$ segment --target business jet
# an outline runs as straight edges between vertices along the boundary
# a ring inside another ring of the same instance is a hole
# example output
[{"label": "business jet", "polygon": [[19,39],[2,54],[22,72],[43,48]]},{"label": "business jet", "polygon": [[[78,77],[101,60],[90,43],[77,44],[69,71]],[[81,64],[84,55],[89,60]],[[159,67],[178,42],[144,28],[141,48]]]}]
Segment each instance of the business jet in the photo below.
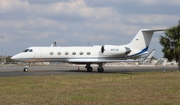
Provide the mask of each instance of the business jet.
[{"label": "business jet", "polygon": [[89,73],[93,71],[93,69],[90,64],[98,64],[98,69],[97,67],[98,72],[104,72],[103,64],[113,62],[136,62],[139,60],[129,60],[127,59],[132,59],[135,57],[143,55],[148,53],[148,48],[154,32],[159,31],[165,31],[165,29],[154,29],[156,30],[148,29],[141,29],[135,36],[129,44],[120,45],[116,45],[88,46],[78,46],[60,47],[56,46],[56,43],[55,43],[49,47],[30,47],[24,50],[24,51],[13,56],[11,59],[26,62],[27,64],[25,68],[24,67],[24,72],[27,72],[29,66],[31,62],[64,62],[76,64],[85,64],[85,67]]}]

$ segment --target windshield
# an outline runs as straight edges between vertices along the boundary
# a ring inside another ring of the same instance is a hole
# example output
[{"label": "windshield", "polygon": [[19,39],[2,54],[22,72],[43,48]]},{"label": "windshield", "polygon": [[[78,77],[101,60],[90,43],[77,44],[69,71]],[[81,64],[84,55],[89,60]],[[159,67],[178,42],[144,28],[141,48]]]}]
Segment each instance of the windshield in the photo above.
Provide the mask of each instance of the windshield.
[{"label": "windshield", "polygon": [[31,50],[30,48],[28,52],[33,52],[32,48]]},{"label": "windshield", "polygon": [[22,52],[28,52],[29,49],[27,49]]},{"label": "windshield", "polygon": [[22,52],[33,52],[33,49],[27,49]]}]

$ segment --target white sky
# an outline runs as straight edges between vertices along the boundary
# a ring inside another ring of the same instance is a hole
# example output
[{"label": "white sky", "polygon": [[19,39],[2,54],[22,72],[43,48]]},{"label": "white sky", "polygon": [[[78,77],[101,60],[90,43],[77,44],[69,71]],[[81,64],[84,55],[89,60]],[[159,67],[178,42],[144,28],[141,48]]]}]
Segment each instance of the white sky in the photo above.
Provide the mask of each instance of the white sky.
[{"label": "white sky", "polygon": [[[135,1],[129,0],[0,0],[0,36],[4,36],[3,40],[1,37],[1,55],[2,53],[2,47],[3,49],[4,55],[13,55],[22,51],[26,48],[32,46],[50,46],[53,41],[57,41],[57,46],[72,46],[87,45],[88,42],[90,46],[91,45],[120,44],[126,44],[130,42],[138,31],[142,28],[148,29],[166,28],[177,25],[178,21],[180,18],[180,0],[133,0]],[[157,32],[153,37],[149,48],[149,52],[153,49],[157,49],[154,56],[158,58],[163,57],[162,47],[159,43],[159,39],[160,35],[164,35],[164,32]]]}]

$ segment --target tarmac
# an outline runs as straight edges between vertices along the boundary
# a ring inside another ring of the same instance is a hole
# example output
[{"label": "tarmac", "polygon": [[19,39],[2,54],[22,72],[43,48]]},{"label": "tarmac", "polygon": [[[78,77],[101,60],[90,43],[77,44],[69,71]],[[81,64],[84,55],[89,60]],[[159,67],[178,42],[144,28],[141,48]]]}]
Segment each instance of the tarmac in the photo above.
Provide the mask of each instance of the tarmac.
[{"label": "tarmac", "polygon": [[[103,73],[99,73],[96,66],[93,67],[93,72],[87,72],[84,66],[61,66],[57,65],[45,66],[30,66],[28,72],[23,72],[23,70],[24,66],[10,65],[0,65],[0,77],[4,77],[21,76],[40,76],[57,75],[68,75],[85,74],[101,74],[116,73],[127,74],[125,73],[143,72],[164,72],[164,68],[161,66],[106,66],[104,67],[104,71]],[[178,69],[178,67],[176,66],[167,66],[165,70],[166,72],[173,71],[177,71]]]}]

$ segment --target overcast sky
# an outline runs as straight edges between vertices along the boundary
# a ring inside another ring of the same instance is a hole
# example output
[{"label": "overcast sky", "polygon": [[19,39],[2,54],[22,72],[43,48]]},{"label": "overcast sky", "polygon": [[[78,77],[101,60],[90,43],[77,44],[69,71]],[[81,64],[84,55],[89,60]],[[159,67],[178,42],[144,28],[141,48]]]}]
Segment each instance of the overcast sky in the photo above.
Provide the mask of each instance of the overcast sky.
[{"label": "overcast sky", "polygon": [[[180,19],[180,0],[0,0],[0,21],[1,51],[2,55],[2,47],[4,55],[13,55],[22,51],[28,47],[33,46],[50,46],[53,41],[57,41],[57,46],[73,46],[90,45],[94,45],[117,44],[115,45],[125,44],[129,43],[140,29],[144,28],[146,29],[150,29],[167,28],[178,24],[178,20]],[[162,47],[159,43],[159,39],[160,35],[164,35],[163,31],[154,34],[149,48],[149,52],[153,49],[157,49],[154,56],[158,58],[163,57]]]}]

